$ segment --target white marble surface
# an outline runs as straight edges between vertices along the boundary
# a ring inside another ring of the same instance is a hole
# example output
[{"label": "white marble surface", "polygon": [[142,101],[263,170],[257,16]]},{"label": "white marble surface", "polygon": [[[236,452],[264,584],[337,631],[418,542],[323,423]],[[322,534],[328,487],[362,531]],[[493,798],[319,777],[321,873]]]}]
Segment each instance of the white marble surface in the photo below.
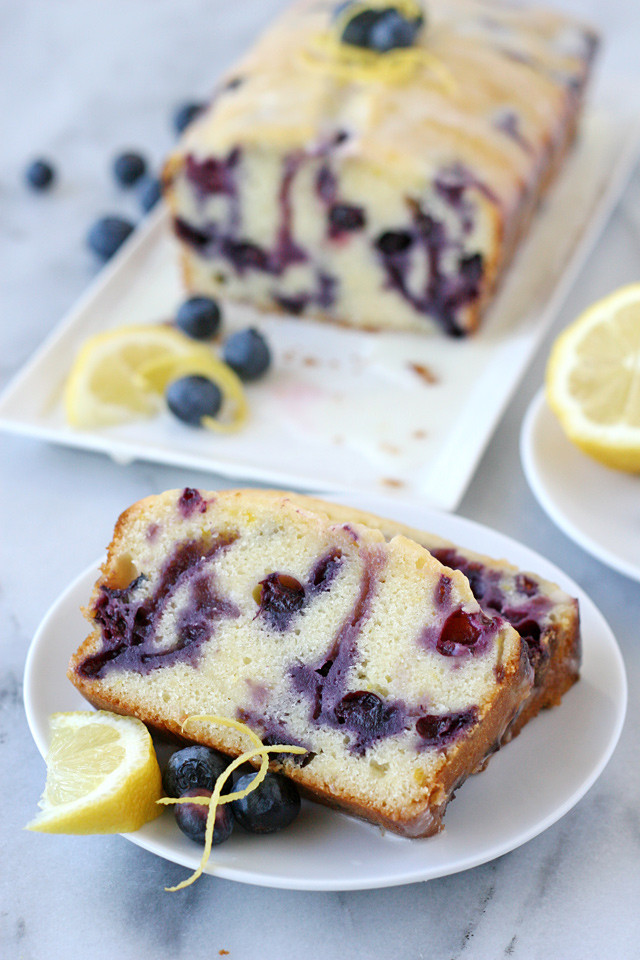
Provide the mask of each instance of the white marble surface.
[{"label": "white marble surface", "polygon": [[[231,958],[379,958],[559,958],[573,960],[605,956],[624,960],[640,956],[640,706],[639,586],[601,565],[556,530],[530,494],[520,467],[517,443],[523,412],[541,381],[550,336],[539,352],[486,452],[459,512],[516,537],[556,562],[585,588],[613,627],[625,658],[630,686],[629,712],[619,747],[600,780],[571,812],[542,835],[499,860],[458,875],[402,888],[354,893],[295,893],[251,887],[206,877],[180,895],[164,894],[162,886],[184,878],[186,871],[141,850],[119,837],[46,837],[23,832],[43,785],[44,767],[29,734],[22,705],[22,674],[29,641],[46,610],[66,584],[104,549],[119,510],[143,495],[179,485],[216,485],[216,478],[145,464],[120,467],[101,456],[0,435],[1,514],[0,751],[3,792],[0,885],[0,957],[36,960],[210,958],[228,951]],[[134,201],[121,196],[110,183],[109,160],[121,147],[140,147],[158,163],[172,140],[168,117],[174,104],[201,93],[282,4],[281,0],[155,0],[115,0],[85,3],[80,0],[4,0],[0,6],[0,85],[6,117],[0,185],[0,232],[3,305],[0,385],[5,385],[89,283],[96,269],[83,245],[84,232],[96,216],[112,210],[134,213]],[[550,337],[591,300],[640,275],[640,172],[636,175],[564,307]],[[608,36],[600,72],[629,74],[640,85],[640,14],[633,0],[564,0],[563,6],[593,19]],[[39,153],[53,157],[61,176],[51,194],[36,198],[21,186],[24,163]]]}]

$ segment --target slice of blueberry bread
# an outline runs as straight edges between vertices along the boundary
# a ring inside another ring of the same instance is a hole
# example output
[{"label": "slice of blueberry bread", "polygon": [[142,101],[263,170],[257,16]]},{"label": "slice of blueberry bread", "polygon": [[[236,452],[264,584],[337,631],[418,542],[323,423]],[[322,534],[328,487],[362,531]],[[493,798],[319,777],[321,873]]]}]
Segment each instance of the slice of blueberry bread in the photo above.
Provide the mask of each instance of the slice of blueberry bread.
[{"label": "slice of blueberry bread", "polygon": [[593,31],[568,18],[533,6],[522,7],[497,0],[303,0],[283,15],[220,83],[207,110],[191,125],[165,168],[164,182],[189,290],[246,300],[266,309],[280,309],[369,329],[442,330],[456,336],[474,330],[537,206],[573,140],[596,42]]},{"label": "slice of blueberry bread", "polygon": [[419,543],[446,566],[462,571],[468,579],[473,594],[488,615],[500,614],[516,628],[526,644],[529,660],[534,671],[534,684],[517,718],[506,732],[505,740],[511,739],[542,709],[558,705],[563,695],[579,678],[581,659],[581,639],[578,601],[555,584],[532,572],[522,570],[504,560],[493,558],[457,545],[438,536],[361,511],[320,501],[313,501],[312,509],[324,511],[329,519],[339,523],[350,520],[382,531],[388,540],[400,534]]},{"label": "slice of blueberry bread", "polygon": [[[267,742],[305,747],[307,754],[286,756],[278,766],[311,797],[408,836],[426,836],[441,829],[443,812],[455,789],[495,751],[530,693],[533,673],[521,637],[501,615],[482,611],[463,573],[446,568],[415,541],[399,535],[387,540],[381,531],[352,521],[333,521],[309,499],[258,491],[200,492],[189,489],[146,498],[121,516],[86,614],[94,629],[70,662],[69,678],[95,706],[136,716],[157,730],[179,735],[186,717],[211,713],[245,722]],[[235,730],[193,721],[187,736],[234,755],[248,746]]]}]

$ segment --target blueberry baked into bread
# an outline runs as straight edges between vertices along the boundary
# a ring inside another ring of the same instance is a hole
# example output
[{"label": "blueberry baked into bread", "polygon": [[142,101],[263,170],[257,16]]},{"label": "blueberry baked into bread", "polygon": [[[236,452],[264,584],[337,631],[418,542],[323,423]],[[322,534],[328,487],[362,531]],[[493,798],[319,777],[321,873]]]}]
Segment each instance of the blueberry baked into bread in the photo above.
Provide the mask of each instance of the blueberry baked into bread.
[{"label": "blueberry baked into bread", "polygon": [[535,6],[522,7],[497,0],[303,0],[284,14],[220,83],[207,110],[191,125],[165,167],[165,190],[179,242],[186,285],[193,292],[243,299],[268,310],[275,308],[368,329],[443,330],[454,336],[474,331],[537,206],[573,141],[596,42],[594,32],[575,21]]},{"label": "blueberry baked into bread", "polygon": [[525,724],[541,710],[558,705],[563,695],[579,678],[582,653],[578,602],[555,584],[530,571],[522,571],[512,564],[476,552],[429,533],[349,507],[314,500],[313,509],[323,512],[335,522],[357,522],[381,531],[387,539],[400,535],[418,542],[443,564],[464,573],[476,598],[487,613],[498,613],[512,624],[525,642],[530,663],[534,672],[533,686],[518,715],[509,728],[503,742],[518,734]]},{"label": "blueberry baked into bread", "polygon": [[[141,500],[121,516],[86,614],[93,631],[69,663],[69,678],[94,706],[133,715],[164,733],[180,735],[186,717],[213,714],[245,722],[267,743],[285,743],[305,748],[304,756],[282,755],[277,765],[311,797],[410,837],[430,835],[441,828],[444,810],[455,789],[507,739],[533,689],[534,673],[527,643],[496,609],[480,607],[465,576],[438,561],[414,538],[375,527],[375,518],[299,495],[267,491],[238,490],[209,493],[188,488]],[[236,756],[247,747],[236,731],[193,719],[188,737]]]}]

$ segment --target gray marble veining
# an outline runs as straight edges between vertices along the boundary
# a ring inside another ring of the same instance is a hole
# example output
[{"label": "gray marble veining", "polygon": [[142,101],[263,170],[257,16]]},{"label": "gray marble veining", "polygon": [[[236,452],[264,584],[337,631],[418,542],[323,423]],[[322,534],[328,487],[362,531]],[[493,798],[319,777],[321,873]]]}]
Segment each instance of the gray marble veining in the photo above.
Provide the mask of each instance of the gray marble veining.
[{"label": "gray marble veining", "polygon": [[[500,529],[545,554],[577,580],[609,620],[624,654],[630,686],[630,706],[620,744],[605,772],[583,800],[545,833],[500,859],[464,873],[408,887],[347,893],[302,893],[256,888],[208,877],[176,896],[164,893],[163,886],[181,881],[187,872],[116,837],[41,837],[24,832],[42,788],[45,768],[29,735],[22,704],[22,677],[27,647],[45,611],[74,576],[100,554],[110,537],[113,520],[125,506],[148,493],[188,483],[217,483],[216,479],[145,463],[121,467],[98,455],[62,449],[11,436],[0,436],[0,566],[0,758],[4,799],[0,830],[0,956],[9,960],[112,960],[196,960],[227,955],[233,960],[256,958],[406,958],[410,960],[537,960],[542,956],[572,960],[606,957],[629,960],[640,955],[640,586],[601,565],[557,531],[535,502],[522,475],[517,446],[523,412],[540,383],[551,337],[591,300],[640,275],[640,175],[636,174],[497,430],[460,509],[461,514]],[[180,0],[126,0],[87,4],[76,0],[5,2],[1,3],[0,89],[7,118],[0,183],[0,264],[3,298],[0,385],[6,383],[78,297],[97,271],[82,243],[93,218],[110,210],[136,215],[135,201],[114,191],[108,172],[112,156],[123,147],[140,147],[158,164],[171,142],[170,113],[177,102],[201,94],[282,4],[282,0]],[[639,84],[640,11],[628,0],[565,0],[560,5],[593,20],[608,33],[600,70],[628,74]],[[57,162],[61,182],[49,196],[33,197],[20,180],[26,161],[41,152]]]}]

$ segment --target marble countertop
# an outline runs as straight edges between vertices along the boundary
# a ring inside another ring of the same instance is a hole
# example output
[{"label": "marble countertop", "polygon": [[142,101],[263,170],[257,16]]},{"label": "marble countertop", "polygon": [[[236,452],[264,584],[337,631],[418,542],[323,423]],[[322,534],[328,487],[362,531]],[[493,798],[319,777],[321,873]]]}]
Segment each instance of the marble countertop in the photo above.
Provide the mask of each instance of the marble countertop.
[{"label": "marble countertop", "polygon": [[[520,466],[518,440],[523,414],[541,382],[551,337],[590,301],[640,276],[640,170],[635,174],[497,429],[458,512],[513,536],[558,564],[586,590],[614,630],[626,662],[630,692],[627,719],[618,748],[600,779],[571,811],[541,835],[500,859],[456,875],[399,888],[343,893],[277,891],[206,877],[180,895],[164,894],[163,886],[181,880],[187,872],[117,837],[52,837],[24,832],[44,783],[44,766],[28,731],[22,700],[22,677],[27,649],[41,618],[64,587],[103,551],[118,513],[137,498],[172,487],[227,485],[216,477],[144,463],[120,466],[103,456],[0,434],[1,517],[0,752],[4,799],[0,830],[0,956],[9,960],[38,960],[206,958],[331,958],[490,958],[583,960],[604,955],[624,960],[640,956],[640,641],[640,586],[593,559],[556,529],[530,493]],[[111,157],[125,147],[141,148],[157,165],[172,142],[170,117],[175,104],[203,94],[282,4],[281,0],[240,0],[231,6],[218,0],[111,0],[109,4],[5,0],[1,5],[4,47],[0,69],[8,116],[0,178],[3,311],[0,386],[5,386],[83,291],[97,270],[82,241],[90,222],[110,211],[134,215],[135,203],[110,184]],[[607,37],[599,73],[627,75],[640,86],[640,11],[628,0],[565,0],[558,4],[597,23]],[[61,176],[55,190],[43,197],[28,193],[20,180],[26,161],[41,153],[54,159]]]}]

